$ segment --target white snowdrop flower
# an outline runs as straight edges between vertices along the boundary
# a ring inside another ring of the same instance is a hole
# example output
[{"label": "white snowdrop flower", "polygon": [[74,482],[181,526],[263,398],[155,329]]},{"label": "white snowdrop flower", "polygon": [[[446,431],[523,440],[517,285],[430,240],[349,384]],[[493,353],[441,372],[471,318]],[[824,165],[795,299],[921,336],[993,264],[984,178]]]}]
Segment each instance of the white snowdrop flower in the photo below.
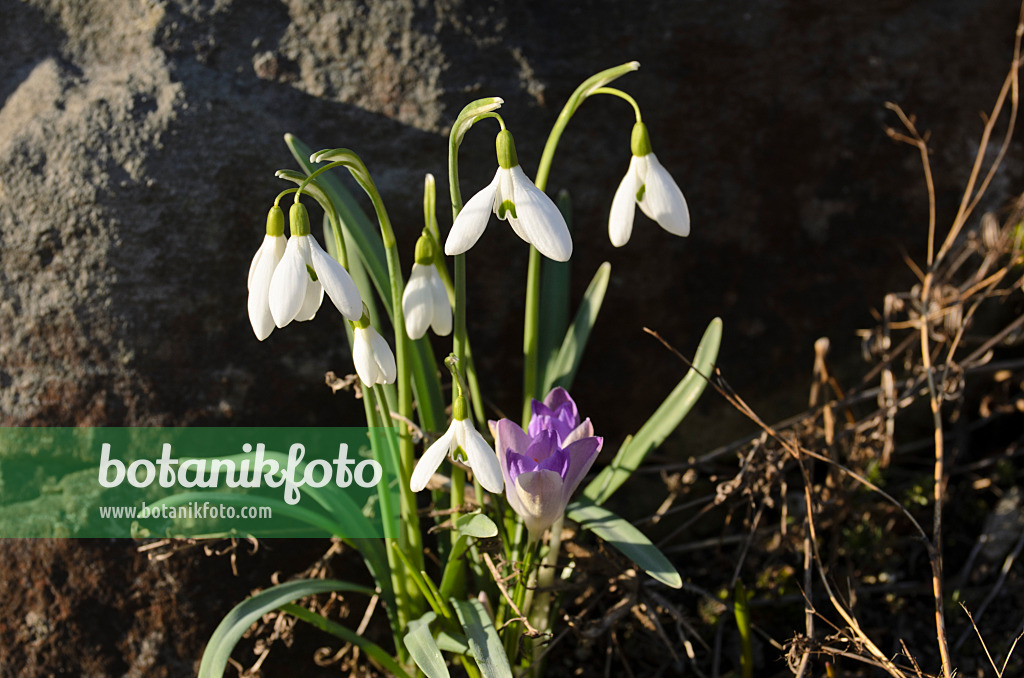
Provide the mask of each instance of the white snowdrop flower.
[{"label": "white snowdrop flower", "polygon": [[681,236],[688,236],[690,229],[690,218],[686,201],[679,187],[652,152],[646,126],[638,121],[634,126],[631,143],[632,155],[629,167],[614,196],[609,217],[609,236],[613,246],[620,247],[627,243],[631,235],[636,205],[649,217],[670,233]]},{"label": "white snowdrop flower", "polygon": [[423,337],[430,326],[438,336],[446,336],[452,332],[452,311],[447,292],[436,267],[433,265],[434,249],[429,237],[424,234],[417,240],[415,260],[409,279],[403,294],[402,305],[407,335],[414,340]]},{"label": "white snowdrop flower", "polygon": [[395,356],[387,342],[370,324],[368,317],[364,313],[359,320],[353,324],[354,333],[353,344],[353,361],[359,378],[366,386],[371,387],[377,384],[393,383],[397,376],[397,368]]},{"label": "white snowdrop flower", "polygon": [[455,455],[457,449],[461,448],[465,453],[467,465],[471,468],[476,478],[487,491],[497,494],[504,490],[504,481],[496,453],[474,427],[468,416],[468,408],[464,397],[460,395],[455,398],[453,410],[453,420],[446,433],[429,447],[417,463],[411,476],[410,485],[413,492],[418,492],[424,489],[436,470],[447,455]]},{"label": "white snowdrop flower", "polygon": [[506,129],[498,133],[496,143],[499,167],[492,182],[469,200],[456,218],[445,244],[445,253],[450,256],[466,252],[475,244],[484,231],[492,213],[507,221],[518,236],[535,247],[544,256],[557,261],[567,261],[572,253],[572,242],[566,222],[553,201],[528,178],[519,165],[512,136]]},{"label": "white snowdrop flower", "polygon": [[362,314],[362,301],[359,291],[348,272],[333,258],[325,252],[310,232],[308,215],[302,203],[293,203],[289,214],[291,233],[284,254],[274,272],[270,283],[269,306],[276,327],[284,327],[292,321],[305,321],[313,318],[321,304],[325,291],[338,310],[349,320],[358,320]]},{"label": "white snowdrop flower", "polygon": [[284,230],[284,215],[279,206],[274,205],[268,214],[264,240],[252,259],[248,274],[247,285],[249,291],[247,304],[249,317],[252,328],[258,340],[262,341],[270,335],[276,326],[269,306],[269,292],[273,275],[285,252],[286,246],[286,239],[283,234]]}]

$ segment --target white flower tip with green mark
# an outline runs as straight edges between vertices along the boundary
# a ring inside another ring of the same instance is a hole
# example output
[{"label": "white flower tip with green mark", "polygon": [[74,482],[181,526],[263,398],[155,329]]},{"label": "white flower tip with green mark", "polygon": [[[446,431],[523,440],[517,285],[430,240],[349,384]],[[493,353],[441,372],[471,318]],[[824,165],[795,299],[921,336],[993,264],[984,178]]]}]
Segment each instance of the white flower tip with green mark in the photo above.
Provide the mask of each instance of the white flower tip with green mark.
[{"label": "white flower tip with green mark", "polygon": [[288,241],[283,257],[273,273],[269,293],[269,305],[272,316],[277,327],[284,327],[292,321],[306,321],[314,317],[326,292],[337,309],[349,320],[358,320],[362,313],[362,301],[358,289],[348,273],[340,264],[326,253],[311,235],[293,235]]},{"label": "white flower tip with green mark", "polygon": [[614,246],[620,247],[626,244],[630,238],[633,226],[636,206],[668,232],[680,236],[687,236],[690,231],[690,216],[685,198],[674,180],[652,152],[642,156],[632,156],[629,167],[614,196],[609,216],[609,238]]},{"label": "white flower tip with green mark", "polygon": [[410,480],[410,488],[414,493],[423,490],[445,457],[461,447],[466,454],[467,464],[485,489],[496,494],[504,490],[504,482],[497,456],[474,426],[469,418],[460,420],[456,419],[452,421],[446,433],[429,447],[417,463]]},{"label": "white flower tip with green mark", "polygon": [[499,168],[492,182],[469,200],[456,218],[445,244],[445,253],[450,256],[463,253],[472,247],[482,234],[492,213],[507,221],[518,236],[538,249],[544,256],[557,261],[567,261],[572,253],[572,242],[566,222],[554,202],[527,177],[517,164],[509,169]]}]

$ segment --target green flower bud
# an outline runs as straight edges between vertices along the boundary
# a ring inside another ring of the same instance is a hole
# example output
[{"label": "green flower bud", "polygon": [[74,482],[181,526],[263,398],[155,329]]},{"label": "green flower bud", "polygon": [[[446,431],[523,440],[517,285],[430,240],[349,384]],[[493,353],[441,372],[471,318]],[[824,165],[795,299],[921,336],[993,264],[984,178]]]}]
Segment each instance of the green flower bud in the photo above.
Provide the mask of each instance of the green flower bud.
[{"label": "green flower bud", "polygon": [[435,253],[432,241],[426,234],[422,234],[416,242],[414,261],[416,264],[429,265],[433,263]]},{"label": "green flower bud", "polygon": [[284,232],[285,220],[283,211],[279,206],[275,204],[271,208],[267,215],[266,228],[266,234],[270,236],[277,237],[282,236]]},{"label": "green flower bud", "polygon": [[307,211],[304,205],[300,201],[292,204],[289,214],[290,227],[292,236],[305,236],[311,233],[310,223]]},{"label": "green flower bud", "polygon": [[646,126],[641,122],[636,122],[633,128],[631,136],[631,146],[632,156],[642,157],[652,153],[651,145],[648,132]]},{"label": "green flower bud", "polygon": [[499,167],[503,169],[510,169],[519,165],[518,159],[512,134],[507,130],[501,130],[496,137],[496,150]]},{"label": "green flower bud", "polygon": [[455,421],[464,421],[469,415],[468,407],[466,398],[460,395],[455,397],[453,404],[453,417]]}]

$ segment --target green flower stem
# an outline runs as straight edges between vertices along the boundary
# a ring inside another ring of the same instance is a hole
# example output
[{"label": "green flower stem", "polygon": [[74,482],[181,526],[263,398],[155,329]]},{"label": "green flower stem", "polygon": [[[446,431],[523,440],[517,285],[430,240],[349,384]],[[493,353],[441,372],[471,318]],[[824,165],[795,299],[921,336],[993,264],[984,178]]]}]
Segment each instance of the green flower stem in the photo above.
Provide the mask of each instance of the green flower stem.
[{"label": "green flower stem", "polygon": [[[523,348],[524,352],[524,383],[523,426],[528,423],[531,400],[537,397],[539,313],[541,255],[531,245],[528,269]],[[637,62],[630,62],[601,72],[586,80],[574,91],[560,113],[548,137],[535,178],[535,184],[539,190],[545,190],[555,152],[562,134],[576,111],[589,96],[595,93],[606,93],[606,84],[640,67]]]},{"label": "green flower stem", "polygon": [[541,254],[532,244],[530,248],[527,278],[527,288],[525,308],[523,344],[524,366],[522,427],[528,426],[531,410],[531,401],[538,396],[537,390],[538,385],[540,293],[541,269]]},{"label": "green flower stem", "polygon": [[602,87],[593,91],[592,94],[605,94],[618,97],[630,103],[634,110],[636,122],[642,122],[641,114],[639,106],[633,97],[622,91],[615,88]]}]

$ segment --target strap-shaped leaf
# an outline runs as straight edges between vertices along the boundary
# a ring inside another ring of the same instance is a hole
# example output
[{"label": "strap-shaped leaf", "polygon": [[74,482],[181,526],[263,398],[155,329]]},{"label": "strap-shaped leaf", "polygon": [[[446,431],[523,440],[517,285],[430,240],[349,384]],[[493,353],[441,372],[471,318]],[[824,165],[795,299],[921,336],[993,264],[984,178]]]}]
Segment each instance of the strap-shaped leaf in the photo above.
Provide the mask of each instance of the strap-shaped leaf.
[{"label": "strap-shaped leaf", "polygon": [[[559,349],[568,329],[570,314],[569,297],[571,262],[558,262],[545,258],[541,262],[540,303],[538,325],[538,349],[539,363],[542,370],[542,386],[549,384],[544,376],[550,373],[550,365],[558,355]],[[571,234],[573,229],[571,200],[567,191],[560,191],[556,203],[566,222]]]},{"label": "strap-shaped leaf", "polygon": [[340,580],[299,580],[278,585],[261,592],[239,604],[228,613],[214,631],[203,654],[197,678],[221,678],[226,668],[231,654],[238,641],[249,627],[266,613],[310,595],[336,591],[344,591],[360,593],[371,597],[374,593],[371,589]]},{"label": "strap-shaped leaf", "polygon": [[404,643],[410,655],[422,672],[429,678],[450,678],[450,674],[439,648],[431,632],[429,625],[436,617],[435,612],[428,612],[422,617],[409,623],[409,631],[404,637]]},{"label": "strap-shaped leaf", "polygon": [[476,600],[451,600],[467,638],[470,649],[479,666],[484,678],[512,678],[512,671],[503,646],[490,616],[480,601]]},{"label": "strap-shaped leaf", "polygon": [[656,411],[634,436],[622,445],[613,459],[583,491],[583,495],[597,504],[603,504],[639,466],[649,453],[658,446],[674,431],[702,394],[712,373],[717,358],[722,336],[722,320],[715,317],[706,329],[698,348],[691,368]]},{"label": "strap-shaped leaf", "polygon": [[673,588],[679,588],[683,585],[680,575],[667,558],[648,540],[646,536],[630,523],[603,507],[584,500],[578,500],[568,505],[566,513],[567,517],[606,541],[632,560],[642,569],[655,579]]},{"label": "strap-shaped leaf", "polygon": [[460,516],[455,523],[455,528],[459,535],[449,555],[442,576],[440,591],[442,599],[448,598],[453,591],[459,576],[459,571],[462,566],[460,560],[470,545],[469,538],[488,538],[496,536],[498,532],[497,525],[488,517],[481,513]]},{"label": "strap-shaped leaf", "polygon": [[568,329],[558,353],[549,363],[544,375],[542,392],[547,393],[552,387],[559,386],[569,389],[573,382],[591,331],[597,319],[609,283],[611,264],[605,261],[597,270],[584,294],[579,308],[572,324]]}]

